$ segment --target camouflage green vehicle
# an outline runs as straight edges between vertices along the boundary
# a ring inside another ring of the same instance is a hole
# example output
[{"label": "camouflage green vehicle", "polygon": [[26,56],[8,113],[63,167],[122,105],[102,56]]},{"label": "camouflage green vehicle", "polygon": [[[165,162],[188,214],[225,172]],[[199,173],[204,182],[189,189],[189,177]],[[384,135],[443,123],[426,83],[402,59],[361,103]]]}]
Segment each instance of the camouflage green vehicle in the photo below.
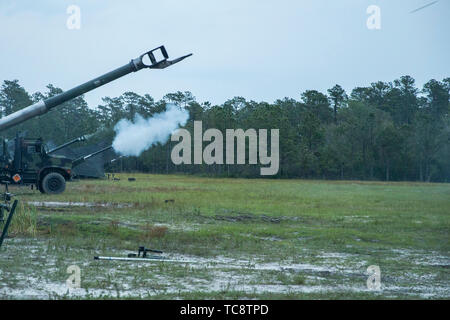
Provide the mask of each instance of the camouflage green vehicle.
[{"label": "camouflage green vehicle", "polygon": [[85,141],[85,136],[73,140],[51,150],[47,149],[42,139],[32,139],[16,136],[16,138],[8,143],[4,140],[0,147],[0,181],[13,184],[30,185],[33,189],[34,185],[40,192],[50,194],[56,194],[64,192],[67,181],[71,180],[73,175],[73,168],[79,165],[88,159],[111,148],[107,147],[93,153],[74,160],[63,156],[51,154],[76,142]]}]

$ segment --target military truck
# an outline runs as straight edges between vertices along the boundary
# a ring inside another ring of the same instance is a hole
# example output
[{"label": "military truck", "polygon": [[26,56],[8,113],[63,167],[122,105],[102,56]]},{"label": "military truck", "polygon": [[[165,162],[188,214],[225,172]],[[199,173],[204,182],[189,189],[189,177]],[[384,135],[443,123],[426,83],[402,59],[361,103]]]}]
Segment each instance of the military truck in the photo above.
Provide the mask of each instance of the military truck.
[{"label": "military truck", "polygon": [[17,134],[15,139],[8,141],[4,140],[0,146],[0,180],[11,184],[30,185],[37,188],[40,192],[50,194],[56,194],[64,192],[67,181],[71,180],[73,176],[73,168],[79,165],[94,156],[111,148],[111,146],[107,147],[88,155],[75,159],[70,159],[66,157],[52,154],[56,151],[66,147],[74,143],[87,140],[84,136],[75,139],[48,151],[42,139],[35,139],[25,138]]}]

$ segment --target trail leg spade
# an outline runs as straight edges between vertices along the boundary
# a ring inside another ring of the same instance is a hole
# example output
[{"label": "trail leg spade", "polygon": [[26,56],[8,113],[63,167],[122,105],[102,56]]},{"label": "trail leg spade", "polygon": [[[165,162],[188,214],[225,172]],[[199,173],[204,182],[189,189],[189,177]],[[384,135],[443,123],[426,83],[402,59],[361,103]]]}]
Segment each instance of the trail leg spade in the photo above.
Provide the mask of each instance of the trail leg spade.
[{"label": "trail leg spade", "polygon": [[2,245],[5,237],[6,237],[8,229],[12,219],[15,212],[18,201],[19,200],[15,200],[11,208],[5,225],[3,229],[2,233],[0,237],[0,249]]}]

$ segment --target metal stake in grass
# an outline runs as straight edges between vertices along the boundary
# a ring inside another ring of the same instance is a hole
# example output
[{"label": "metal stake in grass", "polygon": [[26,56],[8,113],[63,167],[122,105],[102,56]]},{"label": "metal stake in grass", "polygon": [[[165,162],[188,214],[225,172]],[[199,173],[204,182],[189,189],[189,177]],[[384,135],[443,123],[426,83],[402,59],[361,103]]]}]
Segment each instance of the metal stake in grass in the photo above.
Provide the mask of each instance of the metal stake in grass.
[{"label": "metal stake in grass", "polygon": [[[195,261],[183,260],[176,260],[166,259],[160,255],[163,251],[152,249],[145,248],[143,245],[138,248],[138,254],[128,254],[128,257],[116,257],[98,256],[94,256],[94,260],[101,260],[120,261],[124,261],[155,262],[160,262],[183,263],[196,263]],[[148,252],[156,253],[159,255],[147,255]]]},{"label": "metal stake in grass", "polygon": [[0,238],[0,249],[2,245],[5,237],[6,237],[8,230],[10,224],[12,219],[15,212],[18,201],[19,200],[14,200],[12,207],[10,207],[10,200],[14,195],[8,192],[8,182],[4,183],[5,187],[5,191],[3,194],[4,203],[0,203],[0,218],[3,219],[5,210],[6,211],[10,213],[9,214],[1,235]]},{"label": "metal stake in grass", "polygon": [[160,262],[181,263],[199,263],[195,261],[185,260],[178,260],[166,259],[162,257],[158,256],[149,256],[145,258],[139,257],[130,258],[128,257],[116,257],[98,256],[94,256],[94,260],[99,260],[120,261],[125,261],[146,262]]}]

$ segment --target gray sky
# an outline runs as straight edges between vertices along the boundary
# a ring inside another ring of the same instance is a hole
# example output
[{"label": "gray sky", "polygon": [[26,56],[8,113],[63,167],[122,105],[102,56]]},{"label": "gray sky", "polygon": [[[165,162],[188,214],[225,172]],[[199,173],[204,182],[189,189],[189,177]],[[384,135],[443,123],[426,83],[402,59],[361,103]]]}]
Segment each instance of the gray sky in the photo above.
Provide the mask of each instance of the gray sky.
[{"label": "gray sky", "polygon": [[[272,102],[278,98],[289,97],[300,99],[300,93],[308,89],[324,91],[337,83],[349,91],[356,86],[366,86],[375,81],[390,81],[407,74],[415,78],[419,86],[432,78],[440,80],[450,75],[450,19],[450,0],[442,0],[415,13],[410,12],[433,1],[429,0],[271,0],[229,0],[225,1],[205,0],[152,1],[84,0],[57,1],[1,0],[0,8],[0,81],[16,79],[30,92],[44,91],[47,84],[51,83],[65,90],[120,66],[144,52],[164,43],[172,59],[190,52],[195,56],[165,70],[144,70],[121,79],[85,95],[91,106],[99,105],[102,96],[118,96],[127,90],[143,94],[148,93],[157,99],[169,92],[190,90],[199,100],[219,104],[236,95],[249,99]],[[381,30],[369,30],[365,24],[369,16],[365,11],[369,5],[378,5],[381,9]],[[69,30],[66,26],[68,5],[79,5],[81,12],[81,30]]]}]

